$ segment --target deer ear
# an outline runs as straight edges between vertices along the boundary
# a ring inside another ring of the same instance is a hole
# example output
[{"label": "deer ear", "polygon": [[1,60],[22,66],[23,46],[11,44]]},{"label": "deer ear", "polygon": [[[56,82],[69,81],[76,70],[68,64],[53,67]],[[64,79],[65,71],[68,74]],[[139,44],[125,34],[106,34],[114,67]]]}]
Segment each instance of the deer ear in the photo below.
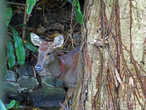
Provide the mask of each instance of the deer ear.
[{"label": "deer ear", "polygon": [[30,33],[31,41],[35,46],[40,46],[41,42],[41,41],[40,37],[36,34],[34,33]]},{"label": "deer ear", "polygon": [[61,35],[56,36],[54,39],[54,40],[53,44],[54,48],[57,48],[62,46],[64,42],[64,38],[63,35],[59,34]]}]

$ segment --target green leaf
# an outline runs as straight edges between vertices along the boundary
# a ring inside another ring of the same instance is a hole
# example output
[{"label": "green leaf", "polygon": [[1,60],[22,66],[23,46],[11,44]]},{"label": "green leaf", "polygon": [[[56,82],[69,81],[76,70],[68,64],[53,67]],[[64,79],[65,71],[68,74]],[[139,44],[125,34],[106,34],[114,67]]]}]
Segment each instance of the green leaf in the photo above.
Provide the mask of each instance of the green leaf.
[{"label": "green leaf", "polygon": [[13,13],[12,12],[12,8],[10,7],[9,6],[6,10],[5,17],[5,21],[7,26],[8,26],[11,20]]},{"label": "green leaf", "polygon": [[31,43],[27,42],[26,41],[25,46],[26,48],[34,52],[37,52],[38,48],[37,50],[37,47],[33,46]]},{"label": "green leaf", "polygon": [[17,100],[14,108],[14,110],[20,110],[18,109],[20,104]]},{"label": "green leaf", "polygon": [[0,110],[6,110],[6,108],[2,101],[0,99]]},{"label": "green leaf", "polygon": [[15,29],[11,27],[13,34],[14,44],[16,53],[17,59],[18,64],[23,65],[25,62],[25,50],[23,44],[23,42],[17,31]]},{"label": "green leaf", "polygon": [[80,23],[81,24],[83,24],[83,16],[81,11],[79,11],[76,7],[75,12],[75,17],[76,21]]},{"label": "green leaf", "polygon": [[32,10],[35,5],[37,1],[38,0],[27,0],[27,14],[30,15],[32,11]]},{"label": "green leaf", "polygon": [[74,12],[75,10],[75,17],[78,23],[79,22],[81,24],[83,24],[83,15],[80,8],[80,4],[78,0],[74,0],[73,5],[75,9]]},{"label": "green leaf", "polygon": [[75,15],[75,17],[76,21],[80,23],[81,24],[83,24],[83,15],[80,8],[80,4],[78,0],[73,0],[75,1],[69,0],[65,0],[68,2],[72,4],[73,4]]},{"label": "green leaf", "polygon": [[16,104],[16,102],[17,101],[13,100],[7,105],[7,110],[14,108]]},{"label": "green leaf", "polygon": [[8,64],[9,68],[12,68],[15,64],[15,58],[13,45],[11,41],[9,39],[7,48],[8,58]]}]

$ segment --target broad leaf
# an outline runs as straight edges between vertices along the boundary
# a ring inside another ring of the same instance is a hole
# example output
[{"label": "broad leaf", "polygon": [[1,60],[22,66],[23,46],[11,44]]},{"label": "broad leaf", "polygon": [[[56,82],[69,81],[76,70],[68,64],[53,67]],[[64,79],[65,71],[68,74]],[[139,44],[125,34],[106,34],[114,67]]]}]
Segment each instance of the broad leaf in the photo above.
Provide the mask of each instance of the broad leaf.
[{"label": "broad leaf", "polygon": [[25,46],[26,48],[34,52],[37,52],[38,48],[37,50],[37,47],[33,46],[31,43],[27,42],[26,41]]},{"label": "broad leaf", "polygon": [[75,17],[78,23],[79,22],[81,24],[83,24],[83,15],[80,8],[80,4],[78,0],[74,0],[73,5],[75,9]]},{"label": "broad leaf", "polygon": [[83,16],[81,11],[79,11],[76,7],[75,9],[75,17],[76,21],[80,23],[81,24],[83,24]]},{"label": "broad leaf", "polygon": [[17,31],[13,28],[11,28],[13,33],[14,44],[16,53],[17,59],[18,64],[23,65],[25,62],[25,50],[23,44],[23,42]]},{"label": "broad leaf", "polygon": [[15,63],[15,58],[13,45],[11,41],[9,39],[7,48],[8,60],[8,64],[9,68],[10,68],[14,67]]},{"label": "broad leaf", "polygon": [[81,24],[83,24],[83,15],[80,8],[80,4],[78,0],[73,0],[75,1],[71,0],[65,0],[68,2],[72,4],[74,8],[75,16],[76,21],[80,23]]},{"label": "broad leaf", "polygon": [[32,11],[32,10],[35,5],[37,1],[38,0],[27,0],[27,14],[30,15]]},{"label": "broad leaf", "polygon": [[6,109],[7,107],[7,110],[14,108],[16,104],[16,102],[17,101],[13,100],[7,105]]}]

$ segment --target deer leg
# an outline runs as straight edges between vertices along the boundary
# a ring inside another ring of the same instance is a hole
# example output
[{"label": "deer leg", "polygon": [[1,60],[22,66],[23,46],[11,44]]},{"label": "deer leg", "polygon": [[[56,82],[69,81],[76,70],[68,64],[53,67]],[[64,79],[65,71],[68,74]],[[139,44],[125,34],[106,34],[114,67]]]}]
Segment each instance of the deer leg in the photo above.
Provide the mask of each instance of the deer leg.
[{"label": "deer leg", "polygon": [[[59,110],[70,110],[69,106],[69,102],[68,101],[72,100],[74,89],[75,88],[69,88],[66,94],[65,100],[64,103],[60,103],[60,107],[61,106]],[[70,104],[72,104],[71,102]]]}]

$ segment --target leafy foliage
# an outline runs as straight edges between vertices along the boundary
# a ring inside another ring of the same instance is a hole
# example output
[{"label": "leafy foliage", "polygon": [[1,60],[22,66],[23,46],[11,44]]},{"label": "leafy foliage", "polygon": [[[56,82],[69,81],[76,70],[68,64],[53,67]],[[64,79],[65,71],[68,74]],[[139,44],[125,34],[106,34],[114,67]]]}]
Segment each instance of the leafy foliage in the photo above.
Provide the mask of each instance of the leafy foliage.
[{"label": "leafy foliage", "polygon": [[25,56],[26,58],[25,53],[24,45],[27,49],[28,49],[33,52],[37,52],[37,47],[33,46],[30,42],[26,41],[24,44],[20,36],[19,35],[19,34],[12,26],[11,29],[13,33],[14,45],[15,49],[14,51],[13,44],[9,39],[7,47],[8,60],[8,64],[9,68],[15,67],[14,66],[16,62],[15,54],[16,52],[17,62],[19,65],[23,65],[25,62]]},{"label": "leafy foliage", "polygon": [[23,65],[25,62],[25,50],[23,44],[23,42],[17,31],[13,28],[11,28],[13,33],[14,44],[16,52],[17,60],[18,64]]},{"label": "leafy foliage", "polygon": [[32,10],[35,5],[37,1],[38,0],[27,0],[27,14],[30,15],[32,11]]},{"label": "leafy foliage", "polygon": [[81,11],[80,4],[78,0],[67,0],[68,2],[72,4],[74,8],[75,16],[76,21],[80,23],[81,24],[83,24],[83,15]]},{"label": "leafy foliage", "polygon": [[[80,23],[81,24],[83,24],[83,15],[81,11],[80,4],[78,0],[65,0],[72,4],[74,8],[75,16],[76,21]],[[37,0],[27,0],[27,14],[30,15],[32,11],[33,8],[37,2]]]},{"label": "leafy foliage", "polygon": [[[9,68],[15,67],[13,66],[16,64],[16,60],[17,57],[17,62],[19,65],[23,65],[25,62],[25,51],[24,46],[31,51],[36,52],[37,52],[37,48],[32,45],[32,44],[27,41],[23,44],[23,42],[19,34],[16,30],[16,29],[10,26],[10,28],[13,34],[14,43],[14,47],[13,46],[13,42],[9,40],[8,43],[7,48],[8,64]],[[74,8],[75,16],[76,21],[80,23],[81,24],[83,24],[83,15],[80,8],[80,4],[78,0],[65,0],[72,4],[73,8]],[[28,0],[26,1],[27,5],[27,14],[30,15],[32,11],[32,10],[36,4],[38,0]],[[8,7],[10,8],[7,8],[6,19],[6,25],[8,26],[11,20],[13,12],[12,14],[12,8]],[[16,59],[15,56],[15,54],[16,55]],[[15,49],[13,48],[15,47]]]},{"label": "leafy foliage", "polygon": [[[8,42],[7,45],[7,51],[8,61],[8,65],[10,69],[14,67],[16,63],[15,53],[16,53],[17,61],[17,62],[19,65],[23,65],[25,62],[25,51],[23,42],[19,34],[14,27],[10,26],[9,23],[11,21],[12,15],[12,8],[7,8],[6,19],[6,25],[10,27],[10,31],[11,30],[13,34],[14,45],[13,47],[13,43],[10,39]],[[38,51],[37,50],[37,48],[32,45],[28,42],[26,42],[25,45],[25,47],[34,52]],[[15,50],[14,48],[15,46]]]},{"label": "leafy foliage", "polygon": [[38,48],[34,46],[30,43],[29,42],[25,42],[25,44],[24,44],[26,48],[34,52],[37,52],[38,49],[36,49]]},{"label": "leafy foliage", "polygon": [[17,108],[18,106],[15,100],[13,100],[7,105],[6,109],[7,107],[7,110],[14,108]]},{"label": "leafy foliage", "polygon": [[75,9],[74,12],[75,10],[75,17],[78,23],[79,22],[81,24],[83,24],[83,15],[80,8],[80,4],[78,0],[74,0],[73,5]]},{"label": "leafy foliage", "polygon": [[12,68],[15,64],[15,58],[13,45],[11,41],[9,39],[7,48],[8,60],[8,64],[9,68]]}]

